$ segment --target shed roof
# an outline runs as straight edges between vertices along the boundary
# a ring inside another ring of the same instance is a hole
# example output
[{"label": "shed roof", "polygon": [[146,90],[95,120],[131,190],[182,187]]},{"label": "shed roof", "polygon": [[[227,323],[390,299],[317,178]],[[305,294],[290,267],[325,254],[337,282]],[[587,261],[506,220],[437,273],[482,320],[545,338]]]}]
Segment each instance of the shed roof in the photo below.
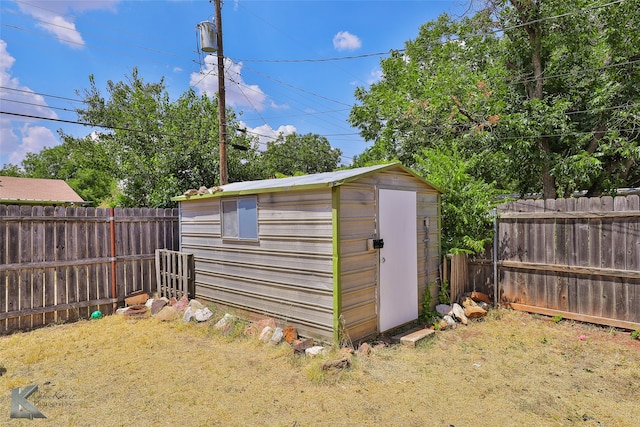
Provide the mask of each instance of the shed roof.
[{"label": "shed roof", "polygon": [[0,176],[0,203],[23,204],[87,204],[64,180],[52,179],[28,178],[4,176]]},{"label": "shed roof", "polygon": [[441,192],[441,190],[421,177],[411,170],[398,163],[386,164],[314,174],[282,178],[240,182],[235,182],[222,186],[223,191],[210,194],[191,196],[178,196],[171,199],[175,201],[234,195],[245,195],[281,191],[304,190],[335,187],[361,178],[374,173],[396,169],[406,172],[427,185]]}]

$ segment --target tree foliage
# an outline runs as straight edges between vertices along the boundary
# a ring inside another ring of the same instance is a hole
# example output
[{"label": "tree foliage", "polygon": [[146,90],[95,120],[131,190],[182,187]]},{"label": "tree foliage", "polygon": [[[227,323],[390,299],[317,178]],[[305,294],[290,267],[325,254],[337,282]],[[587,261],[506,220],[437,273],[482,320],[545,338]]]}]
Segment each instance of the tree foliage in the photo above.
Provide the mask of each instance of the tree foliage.
[{"label": "tree foliage", "polygon": [[622,186],[640,186],[640,149],[638,145],[640,129],[640,40],[636,29],[640,27],[640,0],[628,0],[618,3],[580,0],[569,4],[558,0],[497,0],[485,2],[480,10],[472,16],[456,20],[446,15],[423,25],[417,38],[407,42],[405,50],[396,52],[381,62],[383,78],[369,88],[357,88],[355,95],[359,102],[351,111],[350,120],[373,145],[356,159],[356,165],[382,158],[398,158],[410,167],[419,164],[416,154],[425,149],[444,150],[455,147],[462,159],[472,160],[468,174],[512,192],[543,192],[546,197],[566,196],[577,190],[587,190],[589,194],[597,194]]},{"label": "tree foliage", "polygon": [[[171,198],[190,188],[209,187],[219,184],[219,150],[217,101],[204,96],[197,96],[193,89],[186,91],[176,101],[171,101],[162,80],[156,83],[146,83],[134,68],[130,77],[125,81],[107,83],[107,97],[103,96],[90,76],[90,88],[83,91],[86,108],[77,110],[81,120],[112,130],[98,134],[98,138],[105,146],[114,164],[115,177],[120,181],[121,191],[117,204],[123,206],[148,206],[153,207],[172,206]],[[248,152],[228,149],[228,163],[229,179],[233,181],[258,178],[261,172],[244,165],[256,156],[256,144],[235,132],[238,126],[232,110],[227,113],[228,143],[249,147]]]},{"label": "tree foliage", "polygon": [[302,135],[295,133],[285,136],[281,135],[275,140],[267,143],[267,148],[262,154],[263,165],[268,175],[272,176],[279,174],[290,176],[298,174],[309,174],[332,171],[337,168],[341,155],[341,150],[332,147],[326,137],[313,134],[306,134]]},{"label": "tree foliage", "polygon": [[453,146],[449,148],[423,149],[421,153],[416,156],[416,170],[423,174],[427,180],[443,191],[441,198],[441,212],[443,219],[441,244],[442,250],[446,253],[452,252],[473,253],[483,252],[485,245],[491,241],[493,217],[491,211],[497,204],[498,191],[493,184],[489,184],[479,179],[472,177],[469,172],[473,167],[474,160],[465,160]]},{"label": "tree foliage", "polygon": [[[104,95],[97,86],[93,77],[89,76],[89,88],[78,92],[84,101],[84,107],[77,110],[80,121],[89,123],[101,129],[84,138],[75,138],[61,133],[63,144],[27,155],[21,166],[5,165],[2,170],[5,175],[63,179],[86,200],[93,201],[96,205],[108,204],[126,207],[164,207],[176,205],[170,199],[190,188],[209,187],[219,184],[219,129],[217,99],[197,95],[193,89],[187,90],[175,100],[171,100],[163,81],[147,83],[135,68],[129,77],[119,82],[108,81]],[[269,144],[264,152],[258,150],[258,140],[238,131],[239,125],[232,110],[227,110],[227,165],[229,182],[262,179],[278,174],[289,175],[330,171],[337,167],[342,152],[332,148],[326,138],[313,134],[281,136]]]}]

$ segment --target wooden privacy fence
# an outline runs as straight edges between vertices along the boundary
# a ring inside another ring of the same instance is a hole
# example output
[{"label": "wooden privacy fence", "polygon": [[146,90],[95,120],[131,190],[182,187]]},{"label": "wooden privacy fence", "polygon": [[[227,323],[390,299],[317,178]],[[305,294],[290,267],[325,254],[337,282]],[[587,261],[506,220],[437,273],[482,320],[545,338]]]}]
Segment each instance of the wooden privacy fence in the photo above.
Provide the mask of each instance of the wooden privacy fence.
[{"label": "wooden privacy fence", "polygon": [[178,299],[185,295],[190,299],[195,298],[195,262],[193,254],[163,249],[156,249],[155,254],[155,259],[157,282],[157,295],[169,298],[174,297]]},{"label": "wooden privacy fence", "polygon": [[93,310],[99,309],[105,313],[111,313],[115,303],[122,301],[125,296],[137,290],[154,291],[157,287],[153,252],[158,248],[178,249],[179,243],[177,209],[124,208],[120,209],[73,207],[10,206],[0,205],[0,334],[29,329],[52,323],[87,318]]},{"label": "wooden privacy fence", "polygon": [[[637,195],[611,197],[513,201],[500,206],[498,210],[497,261],[499,302],[515,309],[548,315],[561,315],[565,318],[630,329],[640,329],[640,199]],[[480,290],[493,295],[493,254],[491,249],[484,257],[469,259],[467,290]]]}]

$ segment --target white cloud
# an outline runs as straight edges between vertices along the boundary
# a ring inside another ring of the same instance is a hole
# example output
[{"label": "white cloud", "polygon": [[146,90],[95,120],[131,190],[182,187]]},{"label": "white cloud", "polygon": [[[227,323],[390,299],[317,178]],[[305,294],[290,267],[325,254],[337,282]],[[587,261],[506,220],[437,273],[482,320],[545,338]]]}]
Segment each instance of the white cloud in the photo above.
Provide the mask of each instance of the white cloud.
[{"label": "white cloud", "polygon": [[[36,125],[37,119],[3,114],[0,118],[0,152],[2,156],[2,163],[7,162],[20,164],[28,152],[38,152],[44,147],[57,145],[59,141],[52,131],[45,127]],[[8,53],[6,41],[0,39],[0,95],[2,99],[2,110],[13,113],[29,116],[34,116],[50,118],[57,118],[55,112],[48,107],[44,98],[25,86],[21,86],[18,79],[11,76],[10,70],[16,60]]]},{"label": "white cloud", "polygon": [[37,26],[52,34],[59,39],[60,42],[69,46],[75,49],[81,49],[85,44],[81,34],[76,28],[72,16],[63,16],[71,11],[80,12],[91,10],[115,10],[115,5],[121,0],[94,0],[90,1],[82,0],[62,0],[58,1],[38,0],[31,0],[27,3],[19,2],[18,5],[21,11],[32,16],[38,20]]},{"label": "white cloud", "polygon": [[[224,58],[226,104],[232,107],[249,107],[257,111],[262,111],[266,106],[267,95],[256,85],[252,85],[246,84],[243,80],[241,72],[242,68],[242,63],[234,63],[230,58]],[[196,88],[200,94],[205,93],[212,97],[218,90],[217,63],[217,57],[209,54],[205,59],[205,64],[204,69],[200,72],[191,73],[190,80],[190,85]]]},{"label": "white cloud", "polygon": [[355,35],[351,34],[347,31],[341,31],[336,34],[333,39],[333,47],[339,51],[349,50],[353,50],[357,49],[361,47],[361,42],[359,38]]},{"label": "white cloud", "polygon": [[29,124],[25,124],[21,130],[21,143],[13,150],[9,156],[9,162],[15,164],[20,164],[28,152],[37,153],[46,147],[51,147],[58,144],[58,140],[51,130],[42,126],[33,126]]},{"label": "white cloud", "polygon": [[240,122],[241,127],[244,126],[247,130],[247,136],[257,138],[260,145],[258,147],[260,151],[264,151],[268,142],[274,141],[281,134],[285,136],[295,133],[297,131],[294,125],[282,125],[274,130],[268,123],[254,128],[248,127],[244,122]]},{"label": "white cloud", "polygon": [[367,80],[367,84],[371,85],[372,84],[376,83],[381,80],[383,76],[383,71],[379,68],[378,68],[371,70],[369,78]]}]

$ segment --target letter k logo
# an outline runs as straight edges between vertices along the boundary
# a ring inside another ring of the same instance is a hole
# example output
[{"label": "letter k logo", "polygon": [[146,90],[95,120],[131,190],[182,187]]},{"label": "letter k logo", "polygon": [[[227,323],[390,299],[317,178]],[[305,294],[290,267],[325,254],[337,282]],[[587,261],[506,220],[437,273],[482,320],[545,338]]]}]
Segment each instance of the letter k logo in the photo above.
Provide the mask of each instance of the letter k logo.
[{"label": "letter k logo", "polygon": [[24,388],[22,391],[18,388],[12,389],[12,397],[10,413],[10,418],[27,418],[31,419],[36,418],[48,418],[43,414],[32,404],[26,400],[31,394],[37,390],[38,386],[37,385],[33,385]]}]

